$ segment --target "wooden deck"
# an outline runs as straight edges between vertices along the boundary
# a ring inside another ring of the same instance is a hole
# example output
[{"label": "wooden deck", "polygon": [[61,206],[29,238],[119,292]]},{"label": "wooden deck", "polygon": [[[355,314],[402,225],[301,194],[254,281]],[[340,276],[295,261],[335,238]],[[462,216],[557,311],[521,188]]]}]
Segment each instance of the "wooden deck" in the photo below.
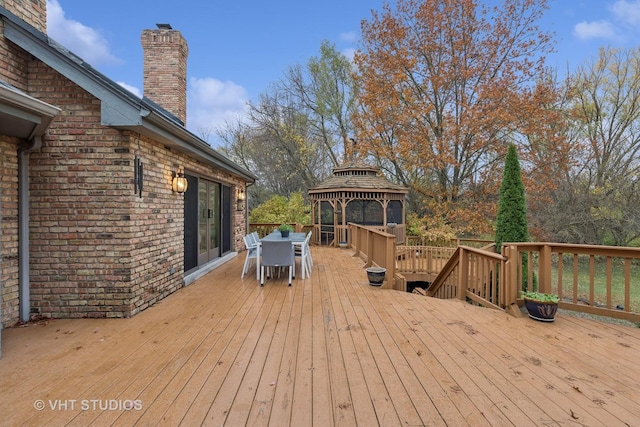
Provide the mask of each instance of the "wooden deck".
[{"label": "wooden deck", "polygon": [[0,362],[0,426],[43,425],[105,426],[110,425],[313,426],[396,426],[533,425],[640,426],[640,329],[563,316],[548,324],[454,301],[441,300],[368,286],[361,261],[345,250],[313,247],[314,265],[312,276],[289,287],[284,279],[268,281],[262,289],[252,273],[240,280],[243,254],[132,319],[56,320],[3,330],[3,358]]}]

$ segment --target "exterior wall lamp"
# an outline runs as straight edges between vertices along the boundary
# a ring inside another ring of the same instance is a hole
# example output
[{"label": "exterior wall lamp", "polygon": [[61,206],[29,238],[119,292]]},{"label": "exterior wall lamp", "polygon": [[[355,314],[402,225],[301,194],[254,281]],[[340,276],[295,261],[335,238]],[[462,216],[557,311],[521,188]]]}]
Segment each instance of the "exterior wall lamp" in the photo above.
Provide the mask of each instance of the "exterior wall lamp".
[{"label": "exterior wall lamp", "polygon": [[237,191],[237,210],[240,211],[243,209],[243,203],[246,197],[244,188],[240,187],[239,187]]},{"label": "exterior wall lamp", "polygon": [[183,193],[187,190],[188,184],[188,182],[186,178],[183,173],[179,172],[174,172],[173,174],[172,185],[172,190],[175,192],[179,193]]}]

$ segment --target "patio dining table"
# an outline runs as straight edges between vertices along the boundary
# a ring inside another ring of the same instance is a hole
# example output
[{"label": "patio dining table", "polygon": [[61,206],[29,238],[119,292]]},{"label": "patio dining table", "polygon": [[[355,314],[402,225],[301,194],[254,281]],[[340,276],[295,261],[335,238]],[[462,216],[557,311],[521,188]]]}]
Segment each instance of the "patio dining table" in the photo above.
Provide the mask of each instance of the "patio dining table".
[{"label": "patio dining table", "polygon": [[[287,237],[282,237],[281,232],[277,230],[260,239],[259,244],[265,241],[280,241],[287,240],[291,241],[292,245],[301,247],[305,242],[306,234],[302,232],[290,232]],[[256,261],[257,278],[259,281],[260,268],[262,253],[262,249],[260,246],[259,250],[259,254]]]}]

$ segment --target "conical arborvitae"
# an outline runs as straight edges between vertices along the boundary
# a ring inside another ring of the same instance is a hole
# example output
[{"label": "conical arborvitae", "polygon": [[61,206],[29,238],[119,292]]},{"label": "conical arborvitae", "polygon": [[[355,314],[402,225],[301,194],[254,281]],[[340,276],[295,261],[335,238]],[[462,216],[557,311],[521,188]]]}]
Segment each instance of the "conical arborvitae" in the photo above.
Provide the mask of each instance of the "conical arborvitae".
[{"label": "conical arborvitae", "polygon": [[[497,251],[500,252],[503,242],[525,242],[529,240],[528,231],[525,192],[521,176],[521,171],[515,146],[511,143],[505,161],[504,174],[499,193],[499,201],[496,225],[495,243]],[[522,274],[521,278],[522,290],[527,290],[528,276],[528,258],[526,254],[522,254]],[[533,290],[537,290],[537,278],[534,273],[532,286]]]},{"label": "conical arborvitae", "polygon": [[503,242],[524,242],[528,241],[528,231],[525,192],[521,177],[521,171],[515,146],[512,143],[509,147],[505,162],[504,173],[499,192],[499,200],[496,227],[495,240],[497,251],[500,251]]}]

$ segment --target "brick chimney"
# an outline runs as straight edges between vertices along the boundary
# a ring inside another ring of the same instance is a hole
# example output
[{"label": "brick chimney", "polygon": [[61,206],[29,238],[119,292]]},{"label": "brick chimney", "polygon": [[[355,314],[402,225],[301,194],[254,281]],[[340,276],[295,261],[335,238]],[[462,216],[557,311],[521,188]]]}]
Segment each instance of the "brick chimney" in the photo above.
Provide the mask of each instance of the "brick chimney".
[{"label": "brick chimney", "polygon": [[46,34],[46,0],[0,0],[0,5],[18,17],[42,32]]},{"label": "brick chimney", "polygon": [[179,31],[175,30],[168,24],[156,24],[158,28],[143,30],[141,40],[143,49],[144,63],[143,89],[144,95],[174,115],[186,125],[186,91],[187,87],[186,74],[188,47],[186,41]]}]

